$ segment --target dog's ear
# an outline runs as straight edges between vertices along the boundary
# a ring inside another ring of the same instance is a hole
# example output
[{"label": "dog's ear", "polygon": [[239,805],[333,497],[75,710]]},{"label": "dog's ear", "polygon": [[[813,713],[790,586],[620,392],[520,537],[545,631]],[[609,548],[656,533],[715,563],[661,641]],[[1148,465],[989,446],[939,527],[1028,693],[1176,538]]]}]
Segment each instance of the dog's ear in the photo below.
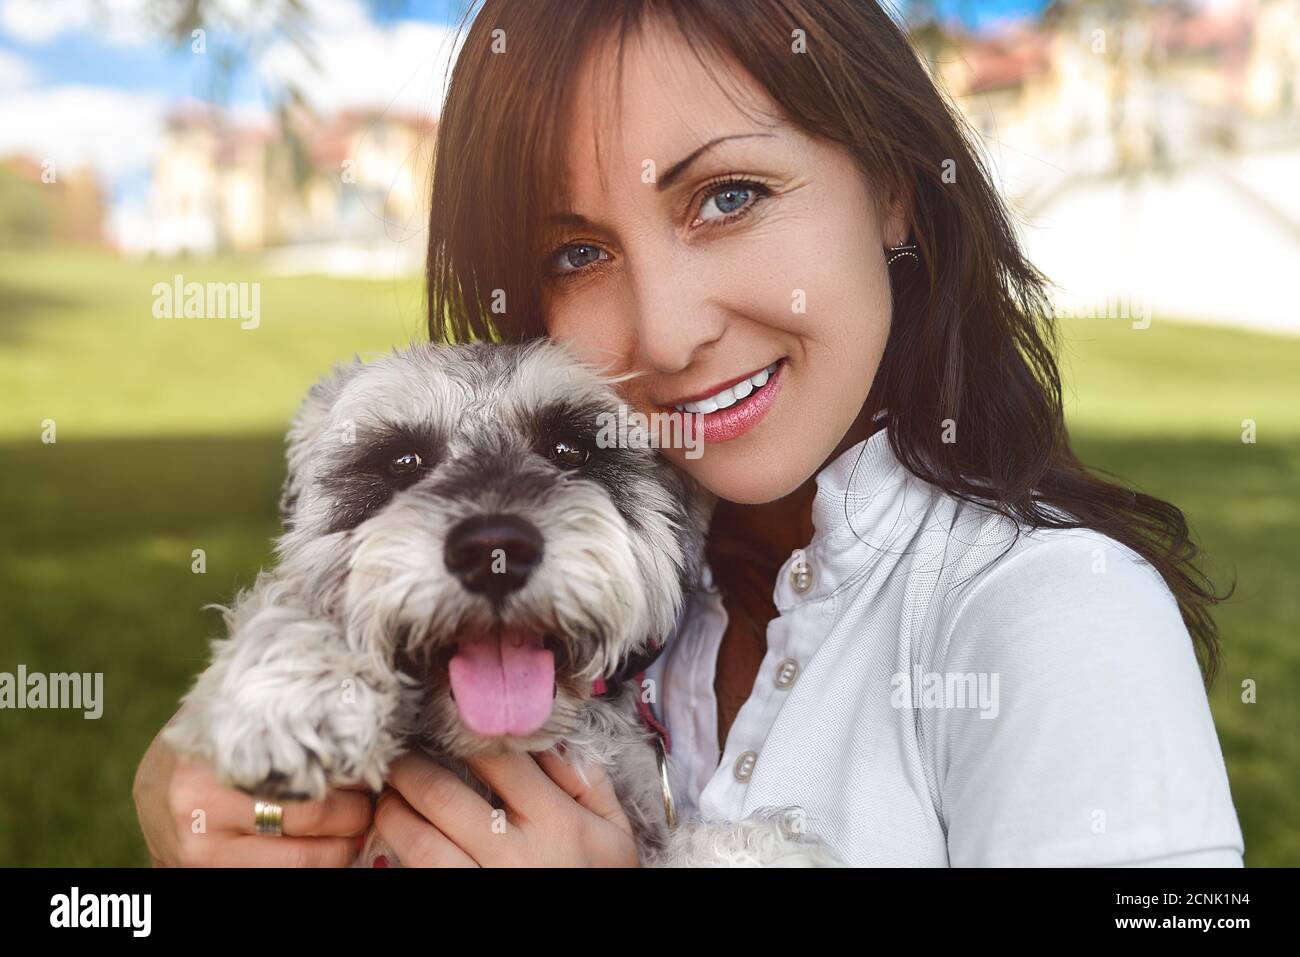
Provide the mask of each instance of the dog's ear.
[{"label": "dog's ear", "polygon": [[329,374],[323,377],[310,388],[292,421],[286,440],[287,472],[279,503],[280,517],[285,528],[290,527],[301,493],[310,479],[311,453],[316,441],[329,419],[329,413],[345,386],[365,365],[358,356],[351,363],[335,365]]},{"label": "dog's ear", "polygon": [[717,504],[717,497],[684,471],[678,469],[666,460],[661,459],[662,467],[667,470],[669,487],[674,489],[682,510],[681,518],[677,525],[676,533],[683,558],[680,580],[683,591],[688,593],[697,587],[702,578],[708,534],[713,512]]}]

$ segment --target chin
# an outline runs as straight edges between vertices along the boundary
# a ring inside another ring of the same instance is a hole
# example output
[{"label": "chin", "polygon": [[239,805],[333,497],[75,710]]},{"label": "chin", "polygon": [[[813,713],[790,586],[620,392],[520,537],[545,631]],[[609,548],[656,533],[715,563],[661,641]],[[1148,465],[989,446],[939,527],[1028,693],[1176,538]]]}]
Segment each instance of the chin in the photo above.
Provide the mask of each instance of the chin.
[{"label": "chin", "polygon": [[686,459],[679,450],[670,453],[673,464],[684,471],[701,486],[721,500],[742,505],[759,505],[773,502],[792,494],[815,473],[821,460],[802,462],[791,461],[790,444],[763,440],[755,434],[730,443],[705,446],[703,455],[693,460]]}]

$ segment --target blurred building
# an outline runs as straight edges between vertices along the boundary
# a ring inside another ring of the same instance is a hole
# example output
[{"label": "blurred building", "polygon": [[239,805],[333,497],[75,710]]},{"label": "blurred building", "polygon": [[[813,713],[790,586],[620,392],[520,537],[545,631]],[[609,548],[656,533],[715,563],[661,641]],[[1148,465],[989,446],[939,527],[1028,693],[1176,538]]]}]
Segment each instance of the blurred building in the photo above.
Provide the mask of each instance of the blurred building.
[{"label": "blurred building", "polygon": [[224,250],[244,252],[288,245],[393,240],[408,230],[421,231],[429,186],[434,122],[428,118],[376,112],[345,111],[324,119],[288,113],[279,123],[258,125],[238,122],[207,105],[190,104],[175,111],[169,119],[150,187],[147,228],[142,251],[163,255],[205,255]]},{"label": "blurred building", "polygon": [[352,238],[391,236],[411,228],[423,230],[431,179],[431,156],[436,123],[424,117],[344,111],[313,132],[309,141],[312,174],[303,191],[306,201],[298,234],[300,239],[333,237],[342,231]]},{"label": "blurred building", "polygon": [[1300,335],[1300,313],[1290,287],[1300,263],[1300,40],[1300,0],[1054,0],[1039,17],[976,33],[930,18],[913,29],[913,42],[959,113],[968,121],[996,184],[1011,204],[1027,254],[1052,282],[1053,303],[1061,314],[1125,320],[1130,314],[1241,326],[1287,335]]},{"label": "blurred building", "polygon": [[1253,115],[1300,117],[1300,3],[1293,0],[1264,0],[1259,5],[1246,63],[1243,97],[1245,105]]},{"label": "blurred building", "polygon": [[916,33],[919,48],[938,81],[984,141],[1006,191],[1030,213],[1063,183],[1075,178],[1184,163],[1204,149],[1277,141],[1300,142],[1300,0],[1211,0],[1201,3],[1150,3],[1143,0],[1055,0],[1037,21],[1022,21],[987,35],[931,24]]}]

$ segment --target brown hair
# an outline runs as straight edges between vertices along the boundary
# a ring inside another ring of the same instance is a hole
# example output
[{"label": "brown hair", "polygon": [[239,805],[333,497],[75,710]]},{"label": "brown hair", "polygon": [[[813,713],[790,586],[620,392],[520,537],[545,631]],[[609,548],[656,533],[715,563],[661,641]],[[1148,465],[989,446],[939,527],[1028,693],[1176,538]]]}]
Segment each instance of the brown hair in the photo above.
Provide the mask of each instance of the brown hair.
[{"label": "brown hair", "polygon": [[[1207,608],[1220,600],[1201,571],[1184,516],[1174,505],[1097,477],[1072,452],[1064,420],[1052,315],[1042,275],[1023,257],[1009,218],[958,114],[942,98],[898,25],[872,0],[486,0],[471,25],[454,69],[438,132],[428,251],[429,333],[436,340],[477,337],[512,341],[541,335],[541,217],[564,190],[563,156],[567,96],[576,66],[596,40],[612,31],[621,39],[652,15],[675,25],[708,66],[710,53],[723,53],[742,65],[794,124],[851,152],[866,175],[911,197],[911,226],[921,265],[893,276],[893,324],[867,405],[891,410],[889,439],[900,462],[918,477],[961,499],[979,502],[1031,527],[1089,527],[1132,549],[1157,569],[1176,598],[1208,680],[1219,662],[1218,633]],[[726,523],[714,522],[709,552],[737,551]],[[960,441],[944,443],[942,422],[960,422]],[[769,594],[753,615],[774,614]],[[794,37],[804,37],[807,52],[792,52]],[[508,309],[494,311],[503,292]],[[493,52],[503,39],[507,53]]]}]

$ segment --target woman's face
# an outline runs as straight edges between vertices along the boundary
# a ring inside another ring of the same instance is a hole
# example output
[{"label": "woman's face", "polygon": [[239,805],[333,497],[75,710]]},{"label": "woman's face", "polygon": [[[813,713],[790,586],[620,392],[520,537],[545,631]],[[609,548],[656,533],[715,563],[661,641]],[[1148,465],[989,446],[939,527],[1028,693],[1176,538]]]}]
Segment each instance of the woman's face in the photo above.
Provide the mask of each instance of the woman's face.
[{"label": "woman's face", "polygon": [[772,501],[795,490],[827,461],[858,418],[878,367],[889,330],[891,305],[883,248],[905,241],[902,211],[874,193],[848,152],[812,138],[777,115],[777,107],[740,67],[717,61],[713,70],[734,87],[730,98],[674,31],[649,27],[628,40],[617,102],[609,102],[614,66],[612,45],[596,49],[579,72],[566,157],[571,193],[570,208],[554,211],[544,301],[548,332],[600,367],[614,373],[637,372],[619,386],[630,406],[643,413],[703,413],[703,449],[666,448],[664,453],[720,498],[746,504]]}]

